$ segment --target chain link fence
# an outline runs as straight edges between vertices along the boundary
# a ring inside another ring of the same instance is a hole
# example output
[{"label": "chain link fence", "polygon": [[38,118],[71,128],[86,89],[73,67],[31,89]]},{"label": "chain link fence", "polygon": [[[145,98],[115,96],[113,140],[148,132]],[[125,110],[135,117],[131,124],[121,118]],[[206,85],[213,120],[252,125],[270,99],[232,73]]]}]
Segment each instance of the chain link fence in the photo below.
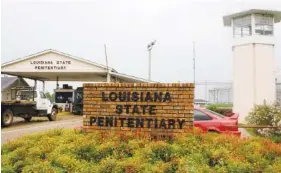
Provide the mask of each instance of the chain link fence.
[{"label": "chain link fence", "polygon": [[[211,89],[208,88],[208,96],[206,100],[210,102],[211,103],[232,103],[233,99],[233,91],[231,85],[228,85],[227,87],[227,83],[225,83],[226,85],[221,87],[219,86],[212,86],[210,87]],[[276,83],[276,97],[277,101],[280,105],[281,108],[281,83],[277,82],[279,83]]]}]

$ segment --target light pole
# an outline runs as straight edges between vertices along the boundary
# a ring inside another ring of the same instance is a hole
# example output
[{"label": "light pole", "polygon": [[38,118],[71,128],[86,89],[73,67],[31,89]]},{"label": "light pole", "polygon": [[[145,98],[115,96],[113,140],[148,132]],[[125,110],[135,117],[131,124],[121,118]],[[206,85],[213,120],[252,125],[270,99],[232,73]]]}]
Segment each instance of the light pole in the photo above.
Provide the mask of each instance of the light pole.
[{"label": "light pole", "polygon": [[149,53],[149,72],[148,70],[149,75],[148,79],[151,80],[151,51],[153,47],[156,43],[156,40],[154,40],[154,41],[149,44],[148,43],[147,49]]}]

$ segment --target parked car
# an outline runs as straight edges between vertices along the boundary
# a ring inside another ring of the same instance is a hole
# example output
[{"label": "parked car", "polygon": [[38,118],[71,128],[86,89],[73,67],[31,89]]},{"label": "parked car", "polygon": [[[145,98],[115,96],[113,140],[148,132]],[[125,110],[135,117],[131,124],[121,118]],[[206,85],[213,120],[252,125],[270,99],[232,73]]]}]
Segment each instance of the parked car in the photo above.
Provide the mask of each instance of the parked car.
[{"label": "parked car", "polygon": [[203,130],[204,131],[211,132],[224,133],[231,134],[239,136],[242,134],[240,133],[242,132],[238,131],[238,114],[233,113],[227,116],[225,116],[204,108],[195,108],[194,111],[194,126],[199,128]]}]

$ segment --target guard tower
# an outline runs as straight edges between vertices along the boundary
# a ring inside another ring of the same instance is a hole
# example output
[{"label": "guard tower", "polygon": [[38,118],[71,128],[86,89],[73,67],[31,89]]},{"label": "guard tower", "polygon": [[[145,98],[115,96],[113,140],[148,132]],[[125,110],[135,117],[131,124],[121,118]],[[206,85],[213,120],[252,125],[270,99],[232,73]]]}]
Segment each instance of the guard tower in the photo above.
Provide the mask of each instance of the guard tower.
[{"label": "guard tower", "polygon": [[240,114],[239,118],[240,122],[244,122],[246,117],[255,104],[272,103],[276,100],[275,72],[274,43],[274,23],[280,22],[281,18],[281,11],[274,11],[253,9],[251,10],[245,11],[229,15],[223,17],[224,26],[232,27],[233,33],[233,41],[232,45],[233,57],[233,111]]}]

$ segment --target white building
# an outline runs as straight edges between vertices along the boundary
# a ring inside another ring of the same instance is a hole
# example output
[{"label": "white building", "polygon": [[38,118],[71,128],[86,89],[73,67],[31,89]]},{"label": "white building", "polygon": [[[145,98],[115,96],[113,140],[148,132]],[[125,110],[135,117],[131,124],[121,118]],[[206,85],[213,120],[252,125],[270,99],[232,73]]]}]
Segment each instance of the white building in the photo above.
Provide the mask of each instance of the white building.
[{"label": "white building", "polygon": [[276,87],[276,96],[277,100],[280,104],[280,108],[281,106],[281,73],[280,71],[277,75],[277,79],[276,82],[277,80]]},{"label": "white building", "polygon": [[280,22],[281,18],[281,11],[260,10],[254,9],[229,15],[223,17],[224,26],[232,27],[233,31],[233,42],[232,46],[233,54],[233,111],[240,114],[239,119],[242,123],[255,104],[263,104],[264,102],[271,103],[275,102],[276,98],[275,74],[274,39],[274,33],[279,31],[274,31],[274,23]]},{"label": "white building", "polygon": [[[25,57],[13,60],[9,62],[3,63],[1,66],[1,73],[4,74],[14,76],[19,76],[37,81],[43,81],[43,91],[45,81],[57,81],[57,85],[59,81],[92,82],[132,82],[136,83],[141,82],[152,82],[145,79],[140,78],[124,74],[118,72],[114,69],[110,67],[103,65],[81,58],[76,57],[53,49],[49,49]],[[58,86],[55,87],[58,88]]]},{"label": "white building", "polygon": [[[60,99],[59,105],[65,105],[61,100],[65,101],[65,98],[69,99],[73,102],[74,89],[62,89],[59,85],[59,81],[65,82],[66,85],[69,82],[107,82],[130,83],[134,83],[153,82],[148,80],[125,74],[117,72],[116,70],[110,67],[103,65],[82,58],[76,57],[53,49],[49,49],[28,56],[10,61],[2,64],[1,73],[4,74],[14,76],[20,76],[24,78],[34,80],[34,85],[35,89],[38,89],[37,81],[41,81],[43,86],[43,91],[45,91],[45,82],[56,81],[55,92],[59,92],[55,96],[55,100],[58,101],[57,97],[61,98],[64,94],[64,99]],[[3,92],[3,86],[2,88],[2,96],[8,94]],[[3,96],[1,100],[4,100]]]}]

